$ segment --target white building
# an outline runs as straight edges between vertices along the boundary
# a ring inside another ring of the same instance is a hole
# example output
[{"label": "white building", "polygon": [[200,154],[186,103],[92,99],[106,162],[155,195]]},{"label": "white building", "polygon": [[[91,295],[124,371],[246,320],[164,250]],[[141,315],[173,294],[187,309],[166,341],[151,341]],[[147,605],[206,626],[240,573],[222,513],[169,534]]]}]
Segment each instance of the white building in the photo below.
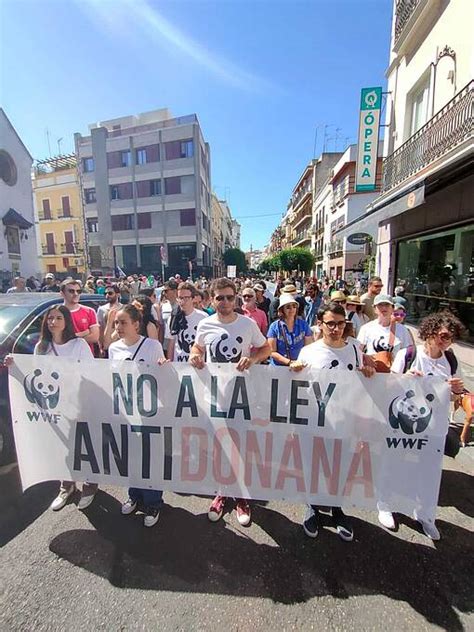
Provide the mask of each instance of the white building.
[{"label": "white building", "polygon": [[0,232],[0,280],[4,287],[9,287],[11,279],[15,276],[20,274],[25,277],[33,275],[39,275],[40,269],[37,251],[32,190],[31,170],[33,159],[23,143],[3,110],[0,107],[0,214],[2,225]]},{"label": "white building", "polygon": [[415,321],[433,311],[446,307],[458,314],[469,330],[470,340],[474,341],[474,206],[473,142],[474,126],[473,108],[474,94],[474,2],[463,0],[394,0],[390,61],[387,71],[389,97],[387,101],[382,193],[367,210],[363,219],[350,227],[351,232],[363,231],[368,222],[376,221],[378,228],[377,268],[389,292],[397,285],[404,283],[410,303],[409,316]]}]

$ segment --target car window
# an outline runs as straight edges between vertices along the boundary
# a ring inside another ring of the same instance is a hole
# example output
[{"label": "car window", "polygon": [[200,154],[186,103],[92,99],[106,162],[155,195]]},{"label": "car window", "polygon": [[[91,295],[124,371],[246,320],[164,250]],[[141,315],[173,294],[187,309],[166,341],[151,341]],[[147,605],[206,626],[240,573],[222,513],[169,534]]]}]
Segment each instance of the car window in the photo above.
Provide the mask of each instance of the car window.
[{"label": "car window", "polygon": [[0,342],[2,342],[28,314],[31,310],[31,306],[13,305],[0,305]]},{"label": "car window", "polygon": [[13,346],[12,353],[28,354],[33,354],[34,348],[40,338],[41,326],[45,311],[33,319],[33,320],[17,339]]}]

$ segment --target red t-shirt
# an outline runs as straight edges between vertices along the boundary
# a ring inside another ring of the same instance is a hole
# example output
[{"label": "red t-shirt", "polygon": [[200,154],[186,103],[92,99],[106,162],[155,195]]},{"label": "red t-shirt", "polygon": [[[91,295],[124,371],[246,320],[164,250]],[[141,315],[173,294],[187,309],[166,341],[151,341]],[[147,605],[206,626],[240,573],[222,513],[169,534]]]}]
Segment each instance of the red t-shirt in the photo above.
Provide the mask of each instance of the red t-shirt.
[{"label": "red t-shirt", "polygon": [[244,305],[242,309],[245,316],[249,317],[255,321],[260,330],[264,336],[266,336],[268,327],[267,317],[264,311],[256,307],[254,310],[248,310]]},{"label": "red t-shirt", "polygon": [[[92,308],[82,305],[73,311],[70,311],[74,326],[75,332],[79,333],[84,331],[90,328],[91,326],[96,325],[98,326],[97,320],[96,313]],[[94,353],[94,344],[89,344],[92,351]]]}]

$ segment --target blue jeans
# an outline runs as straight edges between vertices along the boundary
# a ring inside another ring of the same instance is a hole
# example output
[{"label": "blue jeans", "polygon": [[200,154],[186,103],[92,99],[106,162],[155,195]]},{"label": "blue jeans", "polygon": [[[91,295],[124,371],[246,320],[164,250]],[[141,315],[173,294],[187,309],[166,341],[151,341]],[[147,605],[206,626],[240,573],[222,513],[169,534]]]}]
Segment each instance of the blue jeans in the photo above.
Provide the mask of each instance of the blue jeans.
[{"label": "blue jeans", "polygon": [[134,502],[141,504],[145,508],[161,509],[163,502],[162,497],[164,493],[160,490],[156,490],[136,488],[133,487],[128,489],[129,498]]}]

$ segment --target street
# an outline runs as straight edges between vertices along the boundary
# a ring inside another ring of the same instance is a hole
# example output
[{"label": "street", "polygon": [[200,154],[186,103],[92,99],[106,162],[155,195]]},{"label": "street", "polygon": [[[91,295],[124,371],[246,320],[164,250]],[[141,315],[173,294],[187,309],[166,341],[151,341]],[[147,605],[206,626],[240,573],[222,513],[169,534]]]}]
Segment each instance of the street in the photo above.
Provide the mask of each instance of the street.
[{"label": "street", "polygon": [[234,511],[214,525],[206,517],[208,498],[167,494],[158,524],[150,530],[144,529],[141,516],[120,516],[120,506],[125,490],[110,488],[101,489],[91,507],[82,513],[75,508],[79,495],[58,514],[47,509],[56,492],[57,482],[42,483],[21,494],[17,466],[3,467],[0,473],[0,496],[3,502],[0,524],[2,583],[0,603],[0,630],[197,630],[221,628],[235,630],[307,630],[321,628],[332,630],[427,630],[432,629],[473,630],[474,586],[472,569],[474,557],[472,480],[474,447],[463,449],[455,461],[445,458],[437,524],[443,537],[436,544],[426,538],[413,520],[400,515],[399,531],[391,534],[379,526],[375,512],[350,511],[354,515],[355,539],[351,544],[340,540],[333,529],[323,528],[315,541],[305,537],[301,527],[304,507],[277,502],[255,504],[250,528],[238,526]]}]

